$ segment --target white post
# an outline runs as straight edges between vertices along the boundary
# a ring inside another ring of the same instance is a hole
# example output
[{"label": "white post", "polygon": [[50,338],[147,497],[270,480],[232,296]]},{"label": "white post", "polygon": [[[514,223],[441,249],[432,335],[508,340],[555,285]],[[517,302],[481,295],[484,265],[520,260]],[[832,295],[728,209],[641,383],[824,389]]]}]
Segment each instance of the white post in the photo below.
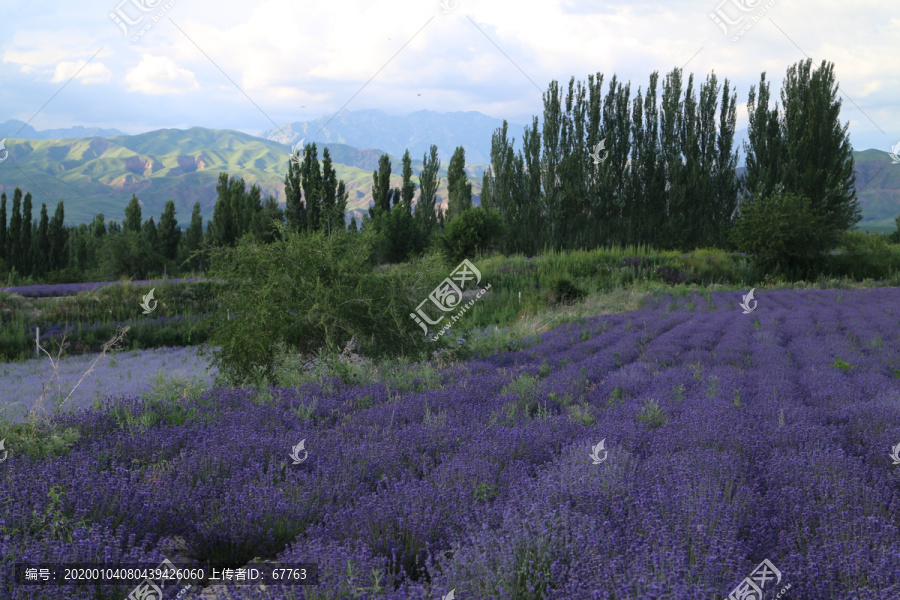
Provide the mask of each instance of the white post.
[{"label": "white post", "polygon": [[519,305],[520,303],[521,305],[521,292],[522,291],[518,292]]},{"label": "white post", "polygon": [[230,320],[230,310],[227,310],[227,319]]},{"label": "white post", "polygon": [[39,357],[39,347],[40,329],[38,326],[36,329],[36,344],[35,353],[36,357]]}]

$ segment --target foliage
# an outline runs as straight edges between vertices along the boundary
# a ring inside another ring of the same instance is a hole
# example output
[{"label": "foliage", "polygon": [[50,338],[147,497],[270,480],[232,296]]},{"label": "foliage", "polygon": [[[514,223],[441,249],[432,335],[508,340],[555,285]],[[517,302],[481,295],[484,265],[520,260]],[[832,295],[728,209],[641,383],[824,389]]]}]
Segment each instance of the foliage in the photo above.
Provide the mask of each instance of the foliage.
[{"label": "foliage", "polygon": [[887,279],[893,272],[900,271],[900,252],[891,248],[884,236],[868,234],[856,231],[850,231],[843,235],[841,241],[842,253],[830,257],[831,271],[833,275],[853,278],[860,281],[866,279]]},{"label": "foliage", "polygon": [[448,261],[454,263],[467,258],[473,258],[479,254],[488,250],[496,244],[504,233],[504,227],[501,217],[495,212],[488,212],[480,206],[466,211],[456,218],[451,220],[447,225],[445,234],[439,237],[439,244]]},{"label": "foliage", "polygon": [[465,170],[465,149],[460,146],[455,149],[448,166],[448,197],[447,220],[451,221],[472,208],[472,185],[468,182]]},{"label": "foliage", "polygon": [[731,233],[731,240],[738,249],[752,255],[753,263],[761,273],[800,275],[806,275],[822,264],[822,253],[829,249],[831,234],[823,228],[822,220],[814,211],[808,198],[782,191],[777,187],[774,195],[750,201],[746,200],[741,205],[741,214]]},{"label": "foliage", "polygon": [[577,302],[585,296],[586,292],[580,287],[576,285],[568,275],[563,274],[554,279],[550,285],[550,301],[551,305],[560,304],[571,304]]},{"label": "foliage", "polygon": [[786,194],[795,194],[809,199],[809,209],[816,218],[822,246],[829,248],[837,243],[840,235],[861,220],[859,202],[855,195],[852,149],[847,131],[850,123],[841,127],[839,120],[841,103],[836,97],[838,86],[834,79],[834,65],[823,60],[818,70],[812,70],[812,60],[808,59],[791,66],[787,71],[781,92],[782,106],[769,109],[769,87],[765,80],[765,72],[761,75],[758,100],[755,88],[751,87],[748,104],[750,123],[748,130],[749,144],[744,147],[747,153],[747,171],[740,182],[744,194],[756,198],[775,196],[779,185]]},{"label": "foliage", "polygon": [[[280,239],[267,245],[248,238],[242,239],[235,248],[215,249],[212,255],[212,272],[228,282],[216,318],[205,321],[213,349],[208,351],[221,372],[233,382],[274,380],[278,342],[299,353],[310,355],[323,348],[335,353],[354,337],[365,356],[405,355],[418,356],[430,347],[409,316],[410,308],[443,277],[441,266],[432,259],[422,259],[402,268],[376,272],[371,263],[374,233],[367,230],[355,235],[345,232],[300,234],[282,229]],[[235,317],[227,320],[226,309]]]}]

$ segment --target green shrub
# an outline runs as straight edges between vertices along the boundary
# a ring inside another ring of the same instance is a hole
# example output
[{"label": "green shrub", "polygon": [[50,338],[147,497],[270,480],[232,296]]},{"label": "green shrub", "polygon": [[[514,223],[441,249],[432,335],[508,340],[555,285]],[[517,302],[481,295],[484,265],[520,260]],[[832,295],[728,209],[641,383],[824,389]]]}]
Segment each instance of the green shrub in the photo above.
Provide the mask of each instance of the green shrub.
[{"label": "green shrub", "polygon": [[823,252],[829,249],[834,242],[834,233],[826,229],[824,219],[816,213],[809,198],[795,194],[785,193],[780,189],[772,195],[741,204],[741,214],[730,234],[730,240],[738,250],[751,255],[753,264],[761,273],[777,275],[782,273],[794,277],[808,275],[821,266]]},{"label": "green shrub", "polygon": [[892,250],[884,236],[868,234],[858,231],[852,231],[844,234],[841,240],[841,246],[845,252],[830,257],[831,271],[834,276],[849,277],[859,280],[868,278],[875,279],[885,279],[889,277],[892,271],[900,269],[900,254]]},{"label": "green shrub", "polygon": [[443,235],[438,237],[438,244],[449,261],[455,263],[467,258],[473,258],[477,255],[486,251],[499,241],[504,234],[505,226],[499,212],[488,212],[480,206],[466,211],[449,222]]},{"label": "green shrub", "polygon": [[[216,317],[203,322],[209,333],[210,346],[202,350],[233,384],[268,382],[276,383],[277,361],[280,345],[306,356],[324,349],[331,354],[339,354],[354,337],[360,353],[372,359],[395,356],[421,359],[431,350],[440,348],[443,341],[429,342],[410,314],[446,275],[446,269],[433,254],[393,268],[375,270],[371,262],[375,233],[369,229],[354,235],[340,230],[329,235],[321,232],[301,234],[281,228],[273,244],[261,244],[251,238],[243,238],[235,248],[222,247],[211,251],[212,275],[229,282],[223,289]],[[231,311],[232,319],[226,319],[226,311]]]}]

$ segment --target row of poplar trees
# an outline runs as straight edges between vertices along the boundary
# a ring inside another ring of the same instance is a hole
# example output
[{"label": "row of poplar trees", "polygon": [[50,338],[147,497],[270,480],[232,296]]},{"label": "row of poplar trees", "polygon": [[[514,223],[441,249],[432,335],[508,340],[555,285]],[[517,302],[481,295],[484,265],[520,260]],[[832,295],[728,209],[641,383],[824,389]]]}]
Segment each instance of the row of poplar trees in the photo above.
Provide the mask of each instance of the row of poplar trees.
[{"label": "row of poplar trees", "polygon": [[544,96],[544,123],[539,133],[537,117],[524,133],[521,151],[514,153],[505,122],[492,137],[491,167],[485,174],[480,204],[487,210],[500,212],[509,233],[503,249],[532,255],[542,249],[591,248],[616,244],[647,244],[659,248],[728,247],[729,232],[740,213],[740,204],[771,195],[777,188],[808,197],[829,228],[838,233],[860,221],[860,212],[853,188],[853,158],[846,125],[841,129],[832,64],[824,62],[814,71],[809,60],[790,67],[782,89],[782,108],[769,108],[769,87],[762,73],[758,94],[751,86],[748,105],[750,116],[745,175],[736,177],[737,151],[733,150],[736,94],[732,93],[727,78],[721,90],[713,73],[699,87],[698,101],[692,74],[684,86],[681,68],[666,75],[658,101],[658,72],[652,74],[646,91],[630,99],[630,84],[623,86],[613,75],[605,98],[602,94],[603,75],[589,76],[586,86],[571,79],[564,99],[555,80]]},{"label": "row of poplar trees", "polygon": [[[423,156],[423,166],[419,176],[419,198],[413,211],[413,203],[417,186],[412,180],[413,174],[412,163],[408,149],[402,156],[401,185],[392,189],[390,183],[392,169],[389,156],[385,154],[380,157],[378,168],[373,174],[372,198],[374,203],[363,217],[362,228],[373,227],[378,234],[379,243],[376,252],[376,261],[394,263],[404,261],[411,255],[423,252],[431,243],[437,234],[443,232],[447,223],[473,207],[472,198],[472,187],[465,172],[465,152],[463,147],[456,147],[447,169],[448,199],[446,211],[438,204],[436,194],[440,184],[439,170],[440,166],[436,145],[431,145],[428,153]],[[356,231],[355,217],[350,224],[350,231]]]},{"label": "row of poplar trees", "polygon": [[58,203],[53,217],[49,218],[46,204],[42,203],[39,218],[32,218],[33,205],[31,192],[23,194],[21,189],[16,188],[13,193],[10,219],[7,225],[7,196],[5,192],[0,195],[0,259],[9,271],[15,269],[16,273],[26,277],[30,275],[42,276],[48,272],[65,267],[67,259],[66,246],[68,232],[64,225],[64,206],[62,200]]}]

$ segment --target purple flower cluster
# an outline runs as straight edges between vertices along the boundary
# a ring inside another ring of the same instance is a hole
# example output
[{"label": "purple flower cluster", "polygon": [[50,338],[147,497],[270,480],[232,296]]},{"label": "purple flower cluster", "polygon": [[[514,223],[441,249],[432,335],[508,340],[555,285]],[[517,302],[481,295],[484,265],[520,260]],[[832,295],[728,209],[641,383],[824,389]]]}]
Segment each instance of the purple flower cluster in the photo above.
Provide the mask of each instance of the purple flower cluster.
[{"label": "purple flower cluster", "polygon": [[[120,280],[110,282],[95,282],[60,284],[46,284],[1,288],[0,291],[16,294],[27,297],[55,297],[76,295],[82,292],[95,290],[105,286],[120,284]],[[131,285],[144,285],[161,284],[163,280],[132,280]],[[201,281],[197,278],[184,278],[180,279],[169,279],[168,283],[179,283]]]},{"label": "purple flower cluster", "polygon": [[[715,292],[709,305],[701,296],[650,299],[638,312],[601,316],[561,327],[507,350],[446,369],[441,384],[429,389],[373,384],[354,387],[335,381],[264,391],[216,389],[171,408],[122,399],[118,408],[58,417],[59,427],[77,427],[82,436],[67,454],[39,462],[10,449],[0,493],[0,566],[14,560],[41,562],[90,554],[115,565],[124,555],[157,552],[143,541],[181,535],[194,559],[244,566],[255,557],[319,564],[319,586],[276,589],[231,588],[233,599],[296,598],[437,599],[454,589],[456,599],[646,599],[695,600],[726,597],[766,558],[780,570],[781,581],[768,583],[767,597],[789,584],[786,600],[889,600],[900,596],[900,470],[888,456],[900,433],[900,289],[757,291],[757,309],[743,315],[740,292]],[[63,597],[38,588],[21,586],[11,599]],[[287,454],[302,439],[309,458],[295,465]],[[124,416],[144,411],[144,427],[124,426]],[[605,439],[606,459],[596,465],[588,454]],[[54,533],[41,526],[49,510],[60,524]],[[47,502],[53,485],[64,490],[60,500]]]}]

